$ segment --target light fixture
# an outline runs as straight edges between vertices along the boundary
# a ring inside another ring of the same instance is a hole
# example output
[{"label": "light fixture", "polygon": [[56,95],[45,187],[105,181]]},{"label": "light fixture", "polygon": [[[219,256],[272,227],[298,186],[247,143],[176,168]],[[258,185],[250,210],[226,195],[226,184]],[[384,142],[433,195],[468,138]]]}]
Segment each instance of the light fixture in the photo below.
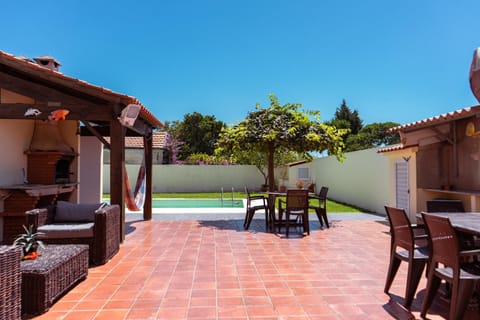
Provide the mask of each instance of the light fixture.
[{"label": "light fixture", "polygon": [[139,105],[133,104],[128,104],[122,111],[120,117],[118,117],[119,122],[123,125],[126,126],[133,126],[139,114],[141,108]]}]

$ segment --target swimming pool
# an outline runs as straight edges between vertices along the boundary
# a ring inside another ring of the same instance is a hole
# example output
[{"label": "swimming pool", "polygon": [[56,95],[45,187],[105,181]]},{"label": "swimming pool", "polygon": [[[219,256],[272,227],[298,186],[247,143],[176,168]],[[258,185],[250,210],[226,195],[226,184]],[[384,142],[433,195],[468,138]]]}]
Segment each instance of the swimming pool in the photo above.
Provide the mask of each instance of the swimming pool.
[{"label": "swimming pool", "polygon": [[209,199],[182,199],[152,199],[152,207],[155,208],[243,208],[243,200],[231,200]]}]

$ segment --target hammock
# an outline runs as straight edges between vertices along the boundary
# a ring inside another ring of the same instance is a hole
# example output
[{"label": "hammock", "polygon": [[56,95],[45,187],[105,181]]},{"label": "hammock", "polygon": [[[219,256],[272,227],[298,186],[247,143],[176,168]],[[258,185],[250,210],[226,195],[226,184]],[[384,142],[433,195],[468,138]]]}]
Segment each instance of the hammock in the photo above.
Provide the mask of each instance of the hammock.
[{"label": "hammock", "polygon": [[478,101],[480,102],[480,48],[476,48],[478,49],[475,49],[470,69],[469,77],[470,85],[472,92]]},{"label": "hammock", "polygon": [[139,169],[138,175],[134,191],[134,193],[132,194],[126,167],[124,167],[124,181],[126,192],[126,198],[125,200],[127,208],[131,211],[142,211],[145,201],[146,176],[145,163],[145,157],[144,155],[142,163]]}]

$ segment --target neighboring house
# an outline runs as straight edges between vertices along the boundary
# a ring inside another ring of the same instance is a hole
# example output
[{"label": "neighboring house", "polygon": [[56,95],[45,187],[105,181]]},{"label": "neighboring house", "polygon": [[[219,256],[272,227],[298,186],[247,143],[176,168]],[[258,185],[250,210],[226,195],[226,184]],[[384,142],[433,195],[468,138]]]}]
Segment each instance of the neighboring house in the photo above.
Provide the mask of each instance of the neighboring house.
[{"label": "neighboring house", "polygon": [[426,210],[426,201],[434,199],[452,199],[461,200],[467,211],[480,211],[480,106],[474,106],[392,128],[400,133],[401,144],[381,149],[378,152],[390,157],[390,180],[394,184],[391,189],[390,204],[406,209],[413,221],[416,213]]},{"label": "neighboring house", "polygon": [[[143,160],[144,154],[144,148],[143,137],[129,136],[131,137],[125,137],[125,164],[141,164]],[[168,150],[166,148],[166,132],[154,132],[152,135],[152,162],[153,165],[162,164],[169,164]],[[108,148],[104,148],[103,155],[103,164],[110,164],[110,151]],[[110,137],[105,137],[106,142],[110,142]]]}]

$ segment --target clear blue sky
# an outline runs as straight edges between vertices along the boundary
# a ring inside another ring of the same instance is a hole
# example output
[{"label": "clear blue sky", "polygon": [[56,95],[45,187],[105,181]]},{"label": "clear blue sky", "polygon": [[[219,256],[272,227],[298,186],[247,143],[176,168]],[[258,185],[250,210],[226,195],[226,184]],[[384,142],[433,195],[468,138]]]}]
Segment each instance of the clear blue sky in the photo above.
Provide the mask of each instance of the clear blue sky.
[{"label": "clear blue sky", "polygon": [[53,1],[3,1],[0,23],[0,50],[13,54],[31,57],[47,54],[54,56],[63,64],[61,70],[64,74],[129,95],[135,96],[162,121],[182,120],[186,113],[199,112],[230,124],[240,121],[259,103],[268,107],[268,93],[276,93],[281,103],[302,103],[304,109],[321,111],[322,120],[330,120],[344,98],[351,109],[357,109],[364,123],[394,121],[403,124],[477,104],[469,88],[468,73],[474,49],[480,46],[480,0],[399,0],[239,0],[135,1],[111,0]]}]

